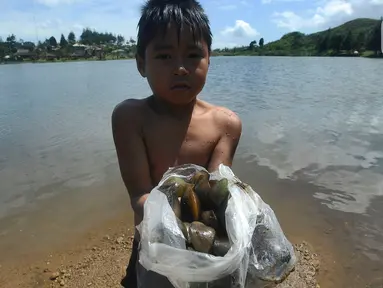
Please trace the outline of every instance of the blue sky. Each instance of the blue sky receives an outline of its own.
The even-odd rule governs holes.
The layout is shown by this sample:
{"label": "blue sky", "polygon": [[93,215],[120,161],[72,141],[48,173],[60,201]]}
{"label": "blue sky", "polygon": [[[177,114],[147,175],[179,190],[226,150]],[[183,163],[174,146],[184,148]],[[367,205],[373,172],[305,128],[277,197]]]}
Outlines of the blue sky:
{"label": "blue sky", "polygon": [[[231,47],[237,45],[247,45],[253,40],[259,40],[262,36],[266,42],[278,39],[285,33],[298,30],[307,33],[323,30],[354,18],[361,17],[378,18],[383,15],[383,0],[235,0],[199,0],[210,18],[214,39],[213,48]],[[140,10],[143,0],[11,0],[1,0],[0,35],[4,40],[11,33],[26,41],[44,40],[52,35],[59,39],[62,32],[66,37],[71,30],[80,35],[83,28],[88,27],[98,30],[121,34],[127,38],[136,36],[136,27]]]}

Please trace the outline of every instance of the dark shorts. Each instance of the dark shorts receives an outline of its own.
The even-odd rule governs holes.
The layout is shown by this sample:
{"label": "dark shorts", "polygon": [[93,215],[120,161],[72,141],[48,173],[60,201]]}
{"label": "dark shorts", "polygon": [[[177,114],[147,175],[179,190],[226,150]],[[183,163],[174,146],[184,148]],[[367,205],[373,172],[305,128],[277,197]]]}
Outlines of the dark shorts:
{"label": "dark shorts", "polygon": [[132,252],[130,260],[126,270],[126,276],[121,280],[121,285],[126,288],[153,288],[157,287],[166,288],[175,288],[166,277],[151,271],[147,271],[143,266],[139,264],[138,259],[138,249],[139,243],[137,240],[133,240]]}
{"label": "dark shorts", "polygon": [[[164,288],[175,288],[166,277],[151,271],[147,271],[143,266],[139,264],[138,259],[138,251],[139,241],[134,240],[133,244],[131,257],[128,266],[126,270],[126,276],[122,279],[121,284],[124,288]],[[232,279],[230,275],[224,278],[210,283],[209,287],[216,288],[231,288],[236,286],[231,283]],[[201,283],[200,285],[196,285],[196,282],[194,287],[206,287],[206,283]]]}

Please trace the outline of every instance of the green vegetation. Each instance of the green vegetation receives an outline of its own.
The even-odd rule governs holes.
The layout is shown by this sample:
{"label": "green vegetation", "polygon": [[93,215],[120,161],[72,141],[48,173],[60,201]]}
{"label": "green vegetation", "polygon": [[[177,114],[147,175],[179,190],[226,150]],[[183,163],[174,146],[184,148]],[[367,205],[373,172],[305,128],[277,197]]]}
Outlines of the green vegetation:
{"label": "green vegetation", "polygon": [[220,49],[213,50],[214,55],[232,56],[239,55],[249,55],[280,56],[355,56],[378,57],[381,47],[381,20],[359,18],[345,23],[337,27],[328,29],[328,30],[306,35],[300,32],[292,32],[284,35],[281,39],[265,44],[262,37],[258,43],[254,40],[248,46]]}
{"label": "green vegetation", "polygon": [[30,61],[37,62],[52,61],[85,60],[105,60],[127,58],[133,58],[136,51],[136,41],[131,38],[127,41],[120,35],[114,35],[111,33],[101,33],[87,28],[82,31],[82,33],[76,42],[76,35],[71,31],[66,38],[62,33],[59,41],[53,36],[43,42],[40,41],[36,44],[32,42],[26,42],[21,39],[17,40],[16,36],[12,34],[7,37],[5,41],[0,38],[0,62],[13,62]]}
{"label": "green vegetation", "polygon": [[[265,44],[264,38],[252,41],[246,46],[213,50],[213,56],[259,55],[272,56],[351,56],[382,57],[380,52],[381,38],[381,20],[359,18],[345,23],[337,27],[307,35],[300,32],[292,32],[284,35],[281,39]],[[136,42],[131,38],[127,41],[121,36],[106,32],[102,33],[86,28],[82,32],[79,38],[71,31],[66,38],[62,33],[58,42],[53,36],[43,42],[40,41],[36,44],[32,42],[25,42],[21,39],[17,40],[14,34],[9,35],[4,42],[0,36],[0,62],[7,62],[30,61],[37,62],[54,61],[89,60],[106,60],[128,58],[133,58],[136,52]]]}

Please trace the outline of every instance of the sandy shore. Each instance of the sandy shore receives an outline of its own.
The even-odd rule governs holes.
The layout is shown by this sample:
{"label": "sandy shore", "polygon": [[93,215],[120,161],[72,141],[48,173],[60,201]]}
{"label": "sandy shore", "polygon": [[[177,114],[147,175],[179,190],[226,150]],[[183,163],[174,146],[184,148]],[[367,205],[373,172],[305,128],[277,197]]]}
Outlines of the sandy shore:
{"label": "sandy shore", "polygon": [[[72,288],[91,287],[118,287],[129,259],[132,232],[133,228],[129,197],[118,173],[118,167],[114,164],[107,168],[105,180],[96,184],[74,187],[59,183],[55,186],[48,186],[38,193],[57,191],[57,195],[45,199],[30,209],[23,209],[16,214],[0,220],[0,288],[23,288],[68,287]],[[381,267],[373,262],[365,260],[365,256],[351,247],[350,238],[354,224],[358,219],[326,209],[317,203],[307,191],[314,191],[315,186],[297,181],[279,180],[268,169],[240,163],[243,168],[235,170],[241,179],[250,184],[273,209],[287,238],[296,246],[299,261],[294,272],[279,287],[328,287],[332,288],[355,287],[382,287]]]}
{"label": "sandy shore", "polygon": [[[85,287],[121,287],[120,282],[125,273],[125,269],[130,257],[132,241],[132,228],[126,228],[125,222],[117,218],[113,228],[106,228],[114,223],[110,222],[104,228],[90,236],[85,236],[77,242],[77,246],[64,251],[58,251],[54,254],[48,255],[44,260],[31,263],[27,266],[10,269],[1,268],[1,288],[28,287],[39,287],[43,288],[48,287],[66,287],[70,288]],[[317,278],[319,271],[319,258],[316,254],[312,252],[312,248],[306,242],[295,245],[296,252],[299,259],[295,269],[284,282],[277,285],[268,285],[268,283],[262,283],[262,287],[274,287],[283,288],[288,287],[303,288],[320,287]]]}
{"label": "sandy shore", "polygon": [[[70,288],[85,287],[120,287],[121,278],[125,275],[125,268],[129,260],[133,238],[129,230],[124,230],[121,225],[117,230],[103,236],[100,235],[96,238],[86,240],[89,244],[70,251],[62,252],[55,255],[49,255],[46,261],[38,263],[26,268],[17,269],[12,271],[7,270],[7,276],[0,285],[4,288],[25,287],[66,287]],[[302,288],[320,287],[317,278],[319,271],[319,259],[306,242],[294,246],[299,260],[295,269],[284,282],[276,285],[270,285],[263,283],[262,287],[272,287],[285,288],[289,287]]]}

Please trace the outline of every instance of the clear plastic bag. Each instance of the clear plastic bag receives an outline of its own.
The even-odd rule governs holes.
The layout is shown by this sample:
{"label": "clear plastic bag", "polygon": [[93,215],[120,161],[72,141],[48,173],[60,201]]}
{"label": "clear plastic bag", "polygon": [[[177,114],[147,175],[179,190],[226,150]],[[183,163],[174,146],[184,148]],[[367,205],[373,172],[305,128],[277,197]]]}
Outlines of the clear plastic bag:
{"label": "clear plastic bag", "polygon": [[[186,240],[177,222],[177,218],[171,206],[167,197],[163,192],[163,185],[170,177],[175,176],[189,181],[197,171],[207,171],[202,167],[190,164],[169,168],[156,188],[152,190],[145,203],[143,220],[137,227],[141,238],[139,256],[139,263],[146,269],[167,277],[174,287],[178,288],[197,287],[213,287],[216,280],[228,278],[232,281],[228,287],[245,288],[248,282],[258,279],[269,281],[281,281],[293,268],[296,261],[293,247],[284,234],[273,211],[250,186],[242,182],[237,178],[229,167],[221,164],[216,172],[210,173],[210,180],[220,180],[226,178],[228,182],[228,189],[230,194],[225,211],[225,227],[231,247],[223,257],[194,251],[188,251],[186,244]],[[142,273],[139,277],[145,277]]]}

